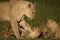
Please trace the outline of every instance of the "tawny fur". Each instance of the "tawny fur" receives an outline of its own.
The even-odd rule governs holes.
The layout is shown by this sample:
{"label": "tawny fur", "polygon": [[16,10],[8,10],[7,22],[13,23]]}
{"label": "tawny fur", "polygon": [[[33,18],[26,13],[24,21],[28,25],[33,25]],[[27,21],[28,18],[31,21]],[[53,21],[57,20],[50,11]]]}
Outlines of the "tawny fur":
{"label": "tawny fur", "polygon": [[0,2],[0,20],[6,21],[10,21],[11,23],[12,28],[17,39],[21,38],[20,37],[18,27],[17,23],[20,19],[21,21],[21,19],[25,14],[28,18],[33,19],[34,18],[35,8],[35,4],[31,2],[27,1],[16,1],[14,2]]}
{"label": "tawny fur", "polygon": [[31,31],[29,30],[24,30],[24,29],[20,31],[23,31],[24,35],[23,33],[22,36],[24,38],[30,39],[28,38],[36,38],[41,34],[41,30],[37,27],[34,27]]}
{"label": "tawny fur", "polygon": [[51,27],[51,30],[55,38],[60,38],[60,27],[58,23],[57,23],[52,19],[48,19],[48,21],[47,25],[50,29]]}
{"label": "tawny fur", "polygon": [[[26,22],[24,20],[21,22],[19,23],[21,24],[24,29],[20,28],[21,33],[22,31],[21,35],[22,37],[29,38],[36,38],[40,35],[41,31],[39,28],[40,27],[35,27],[32,29],[30,25]],[[25,23],[26,24],[24,24],[24,23]],[[23,25],[22,25],[22,24],[23,24]]]}

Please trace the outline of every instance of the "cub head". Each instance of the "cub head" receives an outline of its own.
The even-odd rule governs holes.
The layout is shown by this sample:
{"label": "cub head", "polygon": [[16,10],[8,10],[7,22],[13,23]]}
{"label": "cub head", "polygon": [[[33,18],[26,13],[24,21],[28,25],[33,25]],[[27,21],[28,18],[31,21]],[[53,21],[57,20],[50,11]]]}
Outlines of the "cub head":
{"label": "cub head", "polygon": [[55,21],[51,19],[47,19],[48,23],[47,21],[47,26],[53,28],[53,27],[57,27],[58,25]]}

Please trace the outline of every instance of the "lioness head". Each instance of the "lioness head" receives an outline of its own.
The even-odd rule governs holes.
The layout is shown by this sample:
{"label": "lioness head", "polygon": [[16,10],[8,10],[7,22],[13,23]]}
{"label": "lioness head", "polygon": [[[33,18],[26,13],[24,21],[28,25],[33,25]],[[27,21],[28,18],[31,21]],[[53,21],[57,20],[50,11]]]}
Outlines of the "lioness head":
{"label": "lioness head", "polygon": [[35,4],[31,2],[26,2],[23,6],[24,10],[23,8],[24,12],[24,15],[28,17],[29,19],[33,19],[35,16],[35,12],[36,12],[35,8]]}

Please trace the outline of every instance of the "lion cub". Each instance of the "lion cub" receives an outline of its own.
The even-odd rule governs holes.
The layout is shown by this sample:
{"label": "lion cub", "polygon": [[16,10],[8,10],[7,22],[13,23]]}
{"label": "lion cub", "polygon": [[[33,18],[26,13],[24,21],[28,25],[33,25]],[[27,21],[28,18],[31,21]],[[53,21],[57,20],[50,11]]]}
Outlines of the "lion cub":
{"label": "lion cub", "polygon": [[29,39],[27,38],[36,38],[40,35],[41,31],[38,27],[34,27],[33,29],[29,30],[24,30],[23,28],[23,32],[21,29],[20,32],[21,30],[24,34],[22,34],[22,37]]}
{"label": "lion cub", "polygon": [[25,20],[23,20],[19,23],[22,27],[23,28],[19,28],[21,32],[21,36],[27,38],[35,38],[39,36],[41,32],[41,29],[39,27],[35,27],[31,28],[31,24],[30,26]]}
{"label": "lion cub", "polygon": [[56,38],[60,38],[60,27],[58,23],[57,23],[52,19],[48,19],[47,25],[50,29],[51,27],[51,30],[53,34],[54,37]]}

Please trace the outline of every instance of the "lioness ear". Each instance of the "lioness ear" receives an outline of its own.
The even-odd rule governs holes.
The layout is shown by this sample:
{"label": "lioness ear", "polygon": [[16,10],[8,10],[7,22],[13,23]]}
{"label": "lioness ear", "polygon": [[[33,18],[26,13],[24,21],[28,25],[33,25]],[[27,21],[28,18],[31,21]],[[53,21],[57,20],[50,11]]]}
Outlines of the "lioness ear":
{"label": "lioness ear", "polygon": [[36,1],[32,1],[32,2],[34,5],[35,7],[37,4],[37,2]]}

